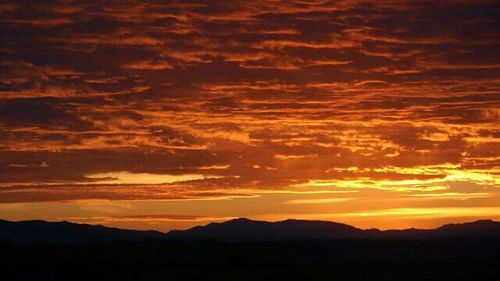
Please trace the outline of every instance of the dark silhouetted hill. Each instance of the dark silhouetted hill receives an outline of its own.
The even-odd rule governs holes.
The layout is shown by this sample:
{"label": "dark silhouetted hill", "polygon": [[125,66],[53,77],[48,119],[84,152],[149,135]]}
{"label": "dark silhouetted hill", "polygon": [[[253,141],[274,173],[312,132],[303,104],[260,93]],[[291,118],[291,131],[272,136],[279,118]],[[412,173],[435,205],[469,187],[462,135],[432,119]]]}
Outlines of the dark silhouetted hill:
{"label": "dark silhouetted hill", "polygon": [[418,229],[392,230],[382,231],[379,236],[383,238],[393,238],[416,239],[443,239],[447,238],[468,239],[495,238],[500,238],[500,222],[496,222],[491,220],[481,220],[474,222],[470,222],[459,224],[448,224],[435,229],[430,229],[426,230]]}
{"label": "dark silhouetted hill", "polygon": [[14,222],[0,220],[0,242],[12,244],[30,244],[37,243],[60,244],[67,244],[106,241],[135,241],[168,239],[169,240],[207,240],[231,242],[238,241],[296,241],[321,240],[372,239],[439,239],[450,238],[467,239],[500,238],[500,223],[489,220],[484,220],[460,224],[450,224],[434,229],[427,230],[413,229],[381,231],[377,229],[365,230],[339,223],[322,221],[290,220],[275,222],[257,221],[241,218],[219,223],[213,223],[203,226],[199,226],[183,231],[178,230],[172,231],[167,234],[155,231],[148,231],[126,230],[95,225],[78,224],[67,222],[28,221]]}
{"label": "dark silhouetted hill", "polygon": [[164,233],[153,231],[146,231],[126,230],[106,227],[99,225],[95,225],[79,224],[67,222],[48,222],[39,220],[15,222],[0,220],[0,242],[15,244],[32,244],[36,243],[65,244],[110,241],[133,241],[164,238]]}
{"label": "dark silhouetted hill", "polygon": [[183,231],[173,231],[167,234],[150,231],[134,231],[64,222],[58,223],[35,221],[16,222],[0,221],[0,275],[3,280],[70,280],[74,281],[85,280],[204,280],[208,281],[251,280],[373,280],[377,281],[396,280],[410,281],[415,280],[500,280],[500,223],[491,221],[479,221],[470,223],[446,225],[432,230],[413,229],[384,231],[359,229],[348,225],[330,222],[289,220],[278,222],[268,222],[238,219],[220,223],[213,223]]}
{"label": "dark silhouetted hill", "polygon": [[416,229],[394,230],[381,231],[377,229],[364,230],[340,223],[321,221],[287,220],[278,222],[255,221],[242,218],[220,223],[211,223],[205,226],[198,226],[188,230],[182,231],[172,231],[168,233],[168,237],[174,239],[199,240],[238,241],[275,241],[298,240],[325,240],[348,239],[390,239],[394,238],[401,239],[433,239],[456,238],[462,239],[495,238],[500,238],[500,223],[489,220],[484,220],[461,224],[449,224],[435,229],[425,230]]}
{"label": "dark silhouetted hill", "polygon": [[288,220],[276,222],[255,221],[243,218],[233,220],[220,223],[211,223],[205,226],[200,226],[184,231],[172,231],[168,233],[169,238],[180,239],[196,239],[209,240],[232,241],[265,241],[288,240],[323,240],[340,239],[361,238],[367,235],[363,230],[344,224],[331,222],[321,221]]}

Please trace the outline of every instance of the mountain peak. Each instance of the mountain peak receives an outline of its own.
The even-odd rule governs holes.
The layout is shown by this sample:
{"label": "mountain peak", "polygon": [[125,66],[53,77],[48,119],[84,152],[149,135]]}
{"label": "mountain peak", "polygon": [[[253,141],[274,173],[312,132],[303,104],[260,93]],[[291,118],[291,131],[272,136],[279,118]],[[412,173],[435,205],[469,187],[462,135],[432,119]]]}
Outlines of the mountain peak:
{"label": "mountain peak", "polygon": [[16,244],[31,244],[41,242],[52,244],[65,244],[93,242],[112,241],[133,241],[166,238],[165,234],[160,232],[154,231],[127,230],[107,227],[100,225],[79,224],[66,221],[56,222],[49,222],[41,220],[35,220],[14,222],[2,220],[0,223],[0,242],[6,242]]}
{"label": "mountain peak", "polygon": [[242,222],[257,222],[248,218],[242,217],[238,217],[240,218],[237,218],[223,222],[226,223]]}

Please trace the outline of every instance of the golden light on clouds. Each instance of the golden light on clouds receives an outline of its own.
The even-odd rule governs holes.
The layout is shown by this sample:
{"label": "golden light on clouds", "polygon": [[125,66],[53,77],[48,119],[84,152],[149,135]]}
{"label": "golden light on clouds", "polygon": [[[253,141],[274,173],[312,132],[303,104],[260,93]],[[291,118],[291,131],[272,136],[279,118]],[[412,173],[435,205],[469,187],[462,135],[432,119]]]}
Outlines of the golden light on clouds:
{"label": "golden light on clouds", "polygon": [[166,1],[79,2],[55,1],[38,6],[26,1],[12,1],[0,4],[2,48],[0,87],[0,219],[27,219],[68,220],[135,228],[174,229],[237,217],[274,220],[291,218],[335,220],[364,227],[423,227],[480,218],[499,218],[500,194],[500,67],[498,17],[494,12],[500,8],[495,1],[450,1],[415,4],[410,1],[318,1],[314,4],[301,1],[197,1],[170,2]]}
{"label": "golden light on clouds", "polygon": [[188,174],[174,175],[162,174],[140,173],[132,173],[124,171],[118,172],[111,172],[92,174],[84,176],[90,179],[93,179],[92,184],[139,184],[147,185],[176,183],[174,182],[192,181],[210,179],[216,179],[221,177],[219,176],[215,176],[196,174]]}

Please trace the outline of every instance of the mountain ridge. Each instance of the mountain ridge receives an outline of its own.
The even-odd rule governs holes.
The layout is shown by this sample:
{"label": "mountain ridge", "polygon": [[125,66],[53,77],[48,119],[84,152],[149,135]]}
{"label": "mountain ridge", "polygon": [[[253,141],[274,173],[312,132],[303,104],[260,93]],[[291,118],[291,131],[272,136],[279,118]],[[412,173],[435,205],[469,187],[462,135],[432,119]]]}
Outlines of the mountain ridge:
{"label": "mountain ridge", "polygon": [[244,218],[239,218],[223,222],[216,222],[203,226],[198,226],[185,230],[174,230],[167,233],[170,238],[188,240],[211,240],[234,241],[258,241],[303,240],[360,239],[398,238],[403,239],[435,239],[451,237],[466,239],[476,239],[486,237],[500,238],[500,223],[489,219],[478,220],[471,222],[446,224],[436,228],[430,229],[415,229],[417,228],[381,230],[376,228],[364,229],[354,227],[346,224],[335,222],[315,220],[303,220],[289,219],[275,222],[257,221]]}
{"label": "mountain ridge", "polygon": [[156,231],[128,230],[98,225],[81,224],[64,221],[60,222],[49,222],[41,220],[20,221],[16,222],[0,220],[0,242],[18,244],[46,243],[51,244],[68,244],[94,242],[125,241],[163,240],[194,240],[237,241],[286,241],[309,240],[375,239],[436,239],[451,238],[470,239],[493,238],[500,239],[500,223],[492,220],[482,220],[456,224],[446,224],[433,229],[419,229],[413,228],[397,230],[362,229],[342,223],[326,221],[289,219],[276,222],[259,221],[246,218],[239,218],[223,222],[213,222],[203,226],[198,226],[185,230],[173,230],[166,233]]}
{"label": "mountain ridge", "polygon": [[68,244],[94,242],[131,241],[137,241],[159,239],[163,238],[165,234],[157,231],[152,231],[128,230],[98,225],[83,224],[64,221],[58,222],[51,222],[40,220],[32,220],[15,222],[4,220],[0,220],[0,242],[16,244],[34,244],[38,243],[57,244]]}

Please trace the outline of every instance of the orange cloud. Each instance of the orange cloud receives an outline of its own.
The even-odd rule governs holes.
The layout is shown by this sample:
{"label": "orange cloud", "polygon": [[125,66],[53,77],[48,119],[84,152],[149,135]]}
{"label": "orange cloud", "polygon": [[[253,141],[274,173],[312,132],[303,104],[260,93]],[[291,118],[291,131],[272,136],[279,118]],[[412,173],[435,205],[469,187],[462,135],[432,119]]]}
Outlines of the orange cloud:
{"label": "orange cloud", "polygon": [[[205,221],[242,216],[269,219],[293,217],[332,219],[361,224],[425,226],[444,220],[459,221],[469,217],[493,216],[500,201],[499,123],[500,57],[498,51],[498,19],[490,12],[498,5],[466,1],[414,5],[407,1],[378,2],[340,1],[246,1],[203,3],[188,0],[178,4],[143,1],[139,3],[50,3],[39,6],[21,0],[0,3],[2,30],[2,76],[0,82],[0,209],[5,217],[63,219],[71,208],[72,218],[129,227],[160,227],[162,213],[185,216],[186,221],[171,225],[184,227]],[[178,207],[171,209],[161,204],[162,199]],[[75,211],[85,205],[85,215]],[[150,203],[163,210],[143,206]]]}

